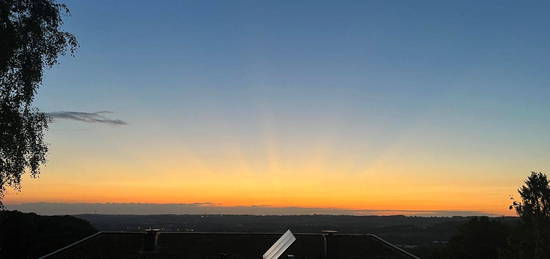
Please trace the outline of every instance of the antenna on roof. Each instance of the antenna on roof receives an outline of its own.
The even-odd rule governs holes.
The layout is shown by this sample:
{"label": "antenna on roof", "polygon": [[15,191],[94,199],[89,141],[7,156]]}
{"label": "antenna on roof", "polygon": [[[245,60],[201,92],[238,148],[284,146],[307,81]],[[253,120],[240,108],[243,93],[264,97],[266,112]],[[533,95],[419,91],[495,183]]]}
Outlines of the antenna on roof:
{"label": "antenna on roof", "polygon": [[263,259],[276,259],[280,257],[284,252],[296,239],[295,237],[290,230],[287,230],[263,255]]}

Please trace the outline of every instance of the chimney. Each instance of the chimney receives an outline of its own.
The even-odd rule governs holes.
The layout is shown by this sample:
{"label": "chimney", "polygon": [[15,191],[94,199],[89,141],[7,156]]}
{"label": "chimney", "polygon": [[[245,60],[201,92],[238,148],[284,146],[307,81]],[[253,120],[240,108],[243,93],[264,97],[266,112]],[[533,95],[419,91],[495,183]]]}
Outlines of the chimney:
{"label": "chimney", "polygon": [[156,250],[157,248],[157,242],[159,233],[159,229],[146,229],[146,232],[144,238],[144,244],[143,251],[146,252],[152,252]]}
{"label": "chimney", "polygon": [[338,247],[337,240],[335,234],[339,231],[329,230],[323,230],[322,233],[323,233],[324,247],[324,259],[337,259],[338,253]]}

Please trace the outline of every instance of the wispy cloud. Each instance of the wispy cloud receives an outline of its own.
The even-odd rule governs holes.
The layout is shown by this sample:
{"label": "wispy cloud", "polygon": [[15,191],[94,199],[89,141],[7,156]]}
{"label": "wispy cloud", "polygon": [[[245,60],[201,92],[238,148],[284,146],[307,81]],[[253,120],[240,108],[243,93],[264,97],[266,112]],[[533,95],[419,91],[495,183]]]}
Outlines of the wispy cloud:
{"label": "wispy cloud", "polygon": [[90,123],[101,123],[115,125],[124,125],[128,124],[124,121],[119,119],[111,119],[105,116],[105,114],[109,114],[113,112],[108,111],[88,112],[64,111],[55,112],[47,113],[48,116],[53,119],[62,119],[73,120]]}

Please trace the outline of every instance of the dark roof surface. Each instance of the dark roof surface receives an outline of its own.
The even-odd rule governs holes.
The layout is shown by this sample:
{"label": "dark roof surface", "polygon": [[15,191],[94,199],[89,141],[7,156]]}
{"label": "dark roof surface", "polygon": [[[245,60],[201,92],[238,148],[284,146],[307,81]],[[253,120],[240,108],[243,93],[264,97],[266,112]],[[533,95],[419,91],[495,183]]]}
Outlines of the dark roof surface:
{"label": "dark roof surface", "polygon": [[[208,233],[186,232],[160,232],[158,236],[158,245],[156,250],[151,252],[143,252],[145,232],[100,232],[94,235],[47,255],[42,258],[154,258],[177,258],[200,259],[220,258],[235,259],[259,259],[275,241],[282,235],[280,234],[240,233]],[[330,245],[337,258],[342,259],[366,258],[405,259],[415,257],[397,248],[373,235],[355,235],[335,234]],[[295,255],[299,259],[311,259],[324,258],[325,240],[323,234],[295,234],[296,240],[280,258],[285,258],[289,254]]]}

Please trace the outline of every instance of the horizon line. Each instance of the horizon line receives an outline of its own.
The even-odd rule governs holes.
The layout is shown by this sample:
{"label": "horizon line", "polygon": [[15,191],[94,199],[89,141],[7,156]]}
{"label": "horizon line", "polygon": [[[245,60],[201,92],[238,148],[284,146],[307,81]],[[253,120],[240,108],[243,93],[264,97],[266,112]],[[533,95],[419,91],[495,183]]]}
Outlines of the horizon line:
{"label": "horizon line", "polygon": [[325,215],[376,216],[394,216],[398,215],[409,216],[434,217],[473,216],[505,217],[514,215],[508,215],[501,213],[479,210],[454,210],[450,209],[444,210],[418,210],[396,209],[353,209],[322,207],[287,206],[257,205],[245,205],[225,206],[218,203],[206,202],[184,203],[150,203],[128,202],[23,202],[21,203],[4,203],[5,209],[18,210],[24,212],[32,212],[43,215],[70,215],[93,214],[116,215],[235,215]]}

